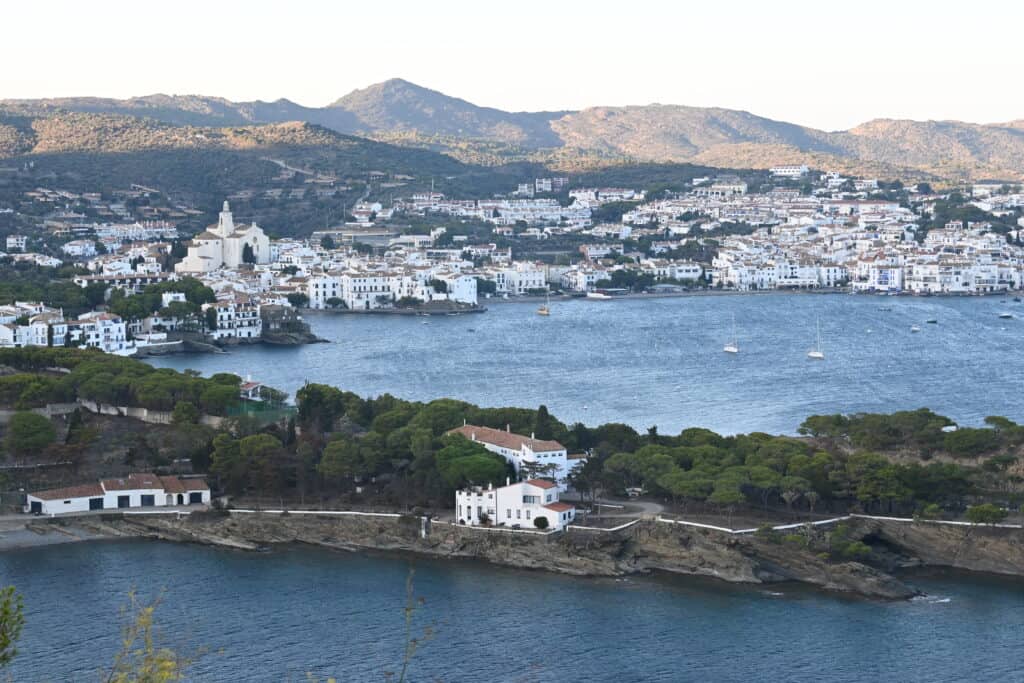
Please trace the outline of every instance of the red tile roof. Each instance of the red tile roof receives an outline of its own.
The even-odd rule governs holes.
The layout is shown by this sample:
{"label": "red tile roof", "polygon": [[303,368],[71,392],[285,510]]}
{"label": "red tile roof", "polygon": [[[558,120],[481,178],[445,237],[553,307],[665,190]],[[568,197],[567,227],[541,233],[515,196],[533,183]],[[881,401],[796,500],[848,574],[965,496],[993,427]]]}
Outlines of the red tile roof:
{"label": "red tile roof", "polygon": [[547,504],[543,506],[545,509],[549,509],[556,512],[563,512],[568,511],[574,509],[574,506],[563,502],[559,501],[553,503]]}
{"label": "red tile roof", "polygon": [[108,479],[101,480],[102,487],[106,491],[137,490],[140,489],[163,489],[163,484],[161,480],[157,475],[150,473],[133,473],[124,478]]}
{"label": "red tile roof", "polygon": [[460,434],[469,439],[513,450],[520,450],[525,443],[533,452],[545,452],[565,450],[564,446],[555,440],[541,440],[493,428],[473,425],[465,425],[447,432]]}
{"label": "red tile roof", "polygon": [[540,488],[545,489],[549,489],[554,488],[557,486],[555,483],[548,480],[538,479],[530,479],[524,483]]}
{"label": "red tile roof", "polygon": [[160,476],[160,480],[166,493],[184,493],[194,491],[208,491],[209,487],[205,480],[198,478],[187,478],[183,479],[176,476]]}
{"label": "red tile roof", "polygon": [[99,497],[104,495],[104,491],[98,483],[94,483],[42,491],[28,494],[31,496],[43,500],[57,500],[86,497]]}

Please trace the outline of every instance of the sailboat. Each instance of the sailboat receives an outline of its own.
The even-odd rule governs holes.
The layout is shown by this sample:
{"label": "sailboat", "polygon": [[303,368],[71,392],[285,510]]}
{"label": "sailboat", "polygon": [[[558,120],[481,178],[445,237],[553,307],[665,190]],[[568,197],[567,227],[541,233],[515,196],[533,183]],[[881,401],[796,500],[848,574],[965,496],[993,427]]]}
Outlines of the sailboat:
{"label": "sailboat", "polygon": [[820,321],[816,319],[816,344],[807,354],[809,359],[823,360],[825,357],[822,347],[820,328]]}
{"label": "sailboat", "polygon": [[537,314],[543,316],[550,316],[550,295],[549,292],[546,296],[545,304],[541,305],[537,310]]}
{"label": "sailboat", "polygon": [[731,341],[727,342],[723,349],[724,352],[734,354],[739,353],[739,350],[736,332],[735,317],[733,314],[732,321],[732,332]]}

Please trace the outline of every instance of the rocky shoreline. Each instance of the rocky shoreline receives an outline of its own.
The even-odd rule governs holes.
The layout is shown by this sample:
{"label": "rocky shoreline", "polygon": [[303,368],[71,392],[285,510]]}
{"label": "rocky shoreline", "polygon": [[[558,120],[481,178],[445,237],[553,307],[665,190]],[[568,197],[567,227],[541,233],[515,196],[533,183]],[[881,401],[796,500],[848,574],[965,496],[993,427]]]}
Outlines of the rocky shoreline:
{"label": "rocky shoreline", "polygon": [[869,519],[853,522],[853,533],[878,546],[890,561],[886,568],[854,562],[833,562],[797,545],[776,543],[753,534],[741,536],[644,520],[618,531],[579,529],[548,535],[483,530],[424,520],[415,516],[250,513],[209,511],[179,517],[172,515],[106,515],[33,521],[36,533],[45,533],[44,524],[68,541],[101,538],[145,538],[210,545],[253,552],[284,544],[303,544],[351,552],[378,551],[410,553],[444,559],[472,559],[515,568],[549,571],[578,576],[617,577],[658,572],[714,578],[731,583],[766,584],[795,581],[833,592],[884,600],[903,600],[920,594],[917,590],[889,572],[908,567],[946,567],[1024,577],[1024,531],[989,528],[894,524]]}

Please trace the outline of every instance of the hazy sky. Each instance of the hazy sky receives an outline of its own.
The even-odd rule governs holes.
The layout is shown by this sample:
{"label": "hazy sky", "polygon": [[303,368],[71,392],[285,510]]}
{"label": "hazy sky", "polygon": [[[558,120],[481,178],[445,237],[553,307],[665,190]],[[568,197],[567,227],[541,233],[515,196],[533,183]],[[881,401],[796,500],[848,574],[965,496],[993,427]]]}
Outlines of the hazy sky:
{"label": "hazy sky", "polygon": [[745,109],[764,116],[830,129],[844,128],[878,117],[998,122],[1024,118],[1024,51],[1020,39],[1024,5],[1018,0],[955,2],[744,0],[690,3],[682,0],[558,1],[362,0],[358,2],[177,0],[173,2],[95,0],[4,3],[0,13],[0,98],[87,95],[122,97],[155,93],[220,95],[234,100],[286,98],[319,107],[350,91],[395,76],[480,104],[509,110],[576,109],[588,106],[663,103]]}

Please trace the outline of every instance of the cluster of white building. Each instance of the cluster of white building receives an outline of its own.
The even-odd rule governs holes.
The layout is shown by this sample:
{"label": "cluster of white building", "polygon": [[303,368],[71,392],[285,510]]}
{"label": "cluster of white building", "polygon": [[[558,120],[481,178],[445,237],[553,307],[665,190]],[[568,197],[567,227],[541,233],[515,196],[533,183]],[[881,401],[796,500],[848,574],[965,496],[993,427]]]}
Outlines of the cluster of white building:
{"label": "cluster of white building", "polygon": [[[983,294],[1021,287],[1024,251],[985,223],[965,225],[955,221],[919,240],[921,222],[928,219],[937,197],[921,197],[917,212],[894,201],[863,198],[879,186],[875,179],[853,179],[829,172],[815,192],[804,196],[798,190],[782,188],[763,194],[747,195],[746,188],[725,179],[702,185],[685,195],[642,204],[623,216],[623,223],[633,228],[622,236],[637,237],[641,226],[655,226],[673,236],[701,239],[703,233],[730,222],[755,226],[753,234],[719,238],[719,246],[708,276],[714,286],[740,290],[787,288],[825,288],[848,284],[856,292],[936,294]],[[990,183],[974,189],[973,205],[998,217],[1024,205],[1024,195],[992,191]],[[584,265],[562,278],[576,290],[602,277]],[[772,168],[774,176],[793,179],[807,175],[805,166]],[[837,189],[851,185],[859,197],[853,198]]]}
{"label": "cluster of white building", "polygon": [[915,225],[895,216],[893,221],[874,225],[861,223],[821,223],[815,226],[782,225],[760,230],[749,236],[736,236],[725,239],[712,265],[713,283],[736,289],[804,288],[831,287],[848,284],[854,292],[878,293],[951,294],[985,294],[1020,288],[1024,282],[1024,249],[1008,242],[1006,236],[989,231],[987,224],[966,226],[955,221],[940,229],[932,229],[920,243],[915,238]]}
{"label": "cluster of white building", "polygon": [[137,352],[136,343],[130,339],[125,321],[116,315],[104,312],[92,312],[83,314],[76,319],[66,319],[61,311],[47,307],[39,303],[17,302],[11,305],[0,306],[0,347],[15,348],[35,346],[45,347],[57,346],[95,348],[108,353],[126,356]]}
{"label": "cluster of white building", "polygon": [[396,200],[395,211],[417,215],[436,214],[481,220],[499,226],[513,226],[520,222],[531,226],[556,225],[579,229],[592,225],[591,207],[575,202],[566,207],[561,206],[556,198],[526,198],[508,199],[502,198],[479,200],[459,200],[446,198],[441,192],[416,193],[409,200]]}
{"label": "cluster of white building", "polygon": [[505,430],[466,424],[448,433],[460,435],[503,457],[512,467],[518,476],[530,477],[514,484],[507,479],[505,486],[495,487],[494,482],[481,482],[456,492],[456,516],[459,524],[486,525],[562,530],[575,519],[575,506],[559,500],[560,493],[568,489],[568,477],[571,469],[585,461],[584,455],[568,455],[566,448],[558,441],[537,439]]}

